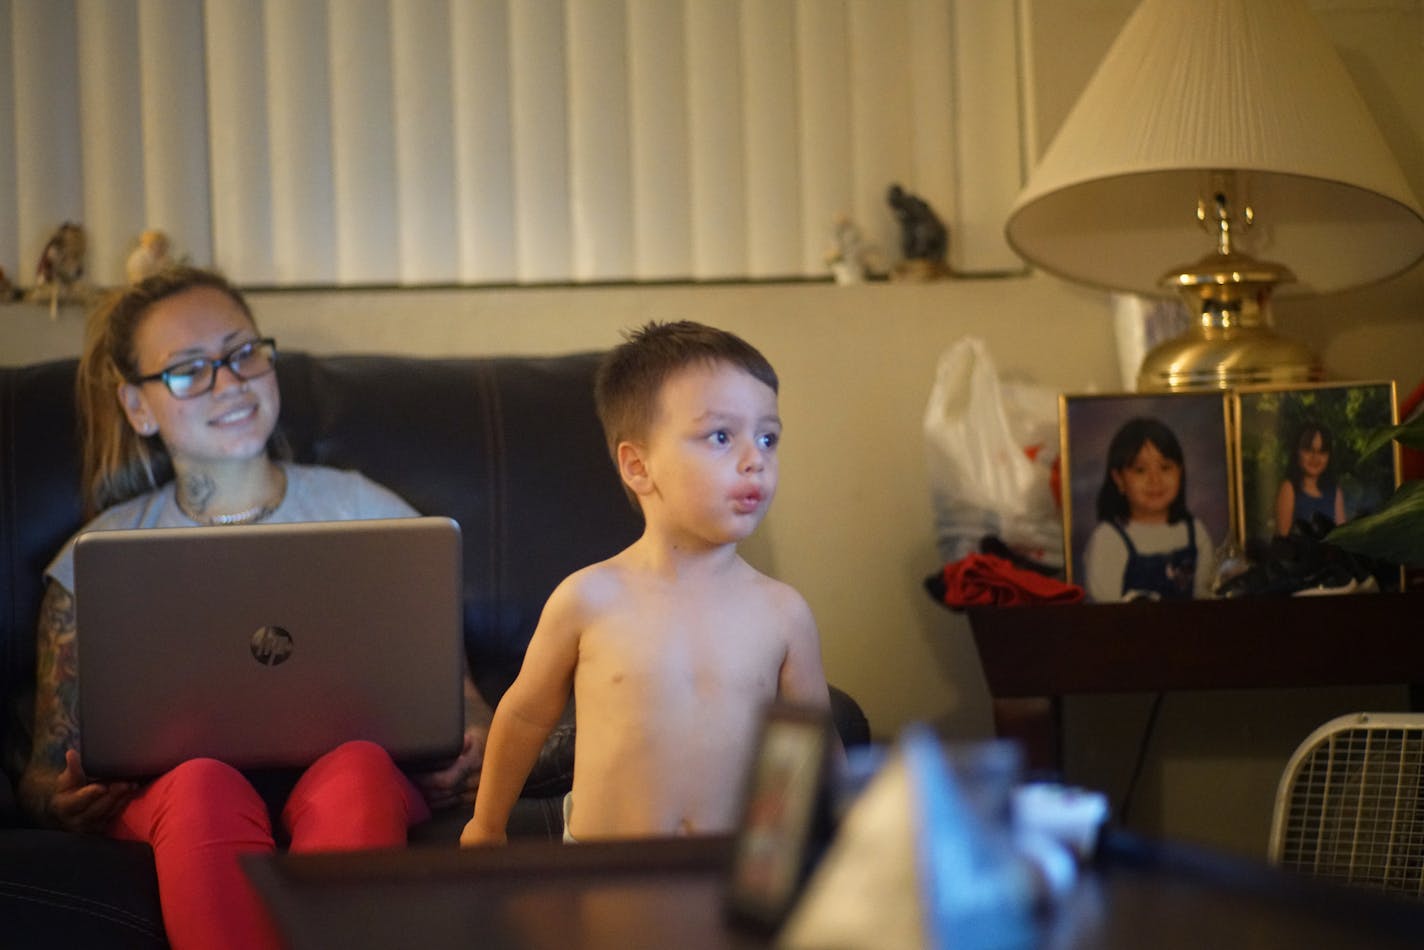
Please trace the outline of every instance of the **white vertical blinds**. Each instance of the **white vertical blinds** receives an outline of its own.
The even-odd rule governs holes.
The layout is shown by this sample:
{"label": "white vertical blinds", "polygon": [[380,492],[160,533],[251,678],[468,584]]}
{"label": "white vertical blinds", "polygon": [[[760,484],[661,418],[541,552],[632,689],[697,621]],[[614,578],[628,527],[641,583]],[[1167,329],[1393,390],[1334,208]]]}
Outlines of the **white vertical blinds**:
{"label": "white vertical blinds", "polygon": [[402,0],[391,5],[390,32],[393,50],[397,194],[399,213],[398,253],[401,282],[413,284],[451,281],[458,277],[457,213],[455,179],[453,91],[450,54],[449,7],[447,0]]}
{"label": "white vertical blinds", "polygon": [[209,179],[210,173],[202,7],[191,0],[138,0],[139,66],[144,212],[140,225],[125,221],[128,241],[149,222],[160,223],[176,245],[198,262],[213,261]]}
{"label": "white vertical blinds", "polygon": [[[893,181],[918,194],[922,189],[909,168],[915,134],[905,53],[911,31],[906,3],[885,10],[865,3],[850,5],[849,31],[852,80],[849,108],[854,178],[854,217],[861,222],[877,220],[886,205],[886,187]],[[922,195],[944,215],[952,212],[945,197]],[[888,228],[882,228],[879,237],[889,241],[893,236]]]}
{"label": "white vertical blinds", "polygon": [[125,243],[133,237],[126,232],[131,222],[145,219],[143,141],[130,131],[142,128],[137,7],[135,0],[108,3],[103,0],[79,0],[76,7],[78,84],[80,115],[90,119],[82,124],[81,177],[83,220],[89,239],[88,265],[97,273],[113,273],[116,265],[121,269]]}
{"label": "white vertical blinds", "polygon": [[633,193],[634,266],[637,278],[644,280],[667,280],[690,277],[692,225],[689,128],[685,106],[687,32],[684,5],[663,0],[631,0],[628,6],[630,100],[631,114],[631,177]]}
{"label": "white vertical blinds", "polygon": [[509,5],[515,223],[512,237],[516,250],[516,276],[523,281],[555,281],[571,277],[570,200],[567,103],[567,73],[563,38],[565,31],[564,3],[559,0],[519,0]]}
{"label": "white vertical blinds", "polygon": [[[953,166],[958,173],[954,193],[960,197],[955,219],[962,248],[960,262],[966,270],[993,270],[1016,258],[1004,238],[1005,219],[1023,181],[1024,157],[1021,130],[1020,97],[1017,83],[1005,81],[999,67],[1005,51],[1012,51],[1018,34],[1014,10],[1010,3],[958,3],[955,29],[960,38],[953,61],[952,85],[955,90],[955,125],[957,129]],[[1002,173],[1005,168],[1016,169],[1012,178]],[[976,42],[963,41],[972,36]]]}
{"label": "white vertical blinds", "polygon": [[687,7],[686,35],[687,91],[684,107],[688,113],[691,190],[692,256],[690,263],[691,276],[700,279],[726,279],[744,274],[746,262],[745,142],[741,119],[744,96],[743,71],[740,54],[740,8],[736,2],[710,3],[690,2]]}
{"label": "white vertical blinds", "polygon": [[262,42],[266,54],[268,145],[266,164],[270,171],[272,268],[276,283],[332,283],[336,275],[334,194],[332,187],[332,113],[327,56],[311,56],[311,50],[330,50],[325,0],[266,0],[262,7]]}
{"label": "white vertical blinds", "polygon": [[471,283],[508,283],[516,280],[515,207],[512,124],[510,25],[505,0],[472,0],[452,6],[451,31],[452,67],[455,100],[456,200],[459,213],[460,275]]}
{"label": "white vertical blinds", "polygon": [[401,278],[397,245],[399,203],[396,189],[389,185],[395,180],[396,156],[392,54],[388,27],[390,15],[386,0],[348,0],[330,6],[327,28],[330,45],[330,74],[342,78],[331,85],[332,183],[336,284],[396,284]]}
{"label": "white vertical blinds", "polygon": [[12,52],[12,18],[8,9],[0,5],[0,50],[6,54],[4,61],[10,64],[9,68],[0,67],[0,268],[13,280],[21,279],[16,272],[15,262],[20,258],[18,236],[20,232],[18,198],[18,189],[9,183],[17,183],[16,164],[15,68]]}
{"label": "white vertical blinds", "polygon": [[795,56],[795,8],[792,0],[743,0],[740,42],[743,53],[745,93],[743,100],[746,163],[745,204],[747,209],[745,273],[756,279],[800,275],[803,220],[798,186],[799,152]]}
{"label": "white vertical blinds", "polygon": [[[968,272],[1011,269],[1013,259],[1004,256],[1003,239],[996,235],[979,236],[989,238],[981,251],[978,241],[966,241],[962,228],[962,211],[965,201],[957,185],[959,142],[977,142],[980,137],[978,130],[968,124],[956,129],[953,63],[957,63],[955,22],[950,7],[935,0],[912,0],[907,77],[914,127],[909,159],[910,179],[926,195],[951,196],[939,212],[953,223],[952,248],[955,267]],[[996,179],[980,186],[999,188],[1007,183],[1008,202],[1012,203],[1020,185],[1016,159],[1006,161],[1004,167],[983,169]],[[990,71],[985,80],[1013,88],[1004,71],[983,63],[978,67]],[[1017,128],[997,129],[997,134],[1013,134],[1013,148],[1019,148]],[[978,36],[974,30],[960,31],[966,38]],[[1008,117],[1010,122],[1017,121],[1016,113]]]}
{"label": "white vertical blinds", "polygon": [[0,163],[0,268],[27,285],[44,243],[61,221],[80,220],[89,231],[91,280],[120,283],[125,256],[141,229],[164,228],[180,252],[254,286],[819,278],[836,215],[849,213],[893,260],[900,236],[884,197],[893,181],[926,198],[951,227],[951,265],[962,273],[1019,268],[1001,235],[1003,219],[1022,180],[1015,5],[974,0],[0,0]]}
{"label": "white vertical blinds", "polygon": [[575,280],[628,279],[634,276],[631,168],[631,133],[626,4],[621,0],[581,0],[567,6],[568,104],[570,171],[570,217]]}
{"label": "white vertical blinds", "polygon": [[14,213],[8,220],[14,230],[12,239],[25,265],[14,259],[0,261],[7,274],[16,273],[17,282],[30,283],[39,254],[53,229],[66,220],[80,220],[84,209],[83,178],[80,151],[77,21],[74,0],[12,0],[9,12],[11,86],[14,120],[5,131],[14,161],[13,193]]}
{"label": "white vertical blinds", "polygon": [[[206,79],[208,102],[209,181],[214,262],[235,280],[252,284],[277,284],[269,119],[269,93],[263,4],[254,0],[209,0],[204,6]],[[164,222],[144,222],[160,229]]]}
{"label": "white vertical blinds", "polygon": [[[829,243],[826,222],[832,222],[838,214],[854,214],[855,182],[849,112],[852,90],[848,13],[843,4],[825,4],[817,0],[799,0],[797,10],[797,58],[799,118],[801,199],[804,220],[814,223],[803,231],[801,267],[812,274],[824,268]],[[862,226],[870,230],[875,219],[861,219]],[[943,196],[927,196],[928,200],[943,202]],[[887,232],[881,227],[877,232],[882,239]]]}

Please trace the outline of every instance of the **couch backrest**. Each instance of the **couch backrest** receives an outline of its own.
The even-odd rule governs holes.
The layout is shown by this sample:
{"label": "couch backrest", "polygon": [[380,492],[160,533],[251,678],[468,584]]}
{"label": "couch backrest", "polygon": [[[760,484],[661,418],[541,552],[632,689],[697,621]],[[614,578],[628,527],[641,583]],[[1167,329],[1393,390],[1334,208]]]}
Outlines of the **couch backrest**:
{"label": "couch backrest", "polygon": [[[297,460],[359,470],[403,496],[422,513],[452,516],[461,524],[464,544],[466,646],[476,681],[490,702],[496,702],[516,674],[544,601],[557,583],[571,571],[617,552],[637,536],[642,523],[623,494],[605,447],[592,402],[592,375],[599,356],[591,353],[549,358],[426,358],[383,356],[320,357],[284,352],[277,364],[282,396],[282,425]],[[3,764],[12,777],[28,746],[27,727],[34,672],[34,643],[43,569],[56,550],[82,523],[73,393],[75,361],[67,360],[20,368],[0,368],[0,679],[0,697],[5,697]]]}

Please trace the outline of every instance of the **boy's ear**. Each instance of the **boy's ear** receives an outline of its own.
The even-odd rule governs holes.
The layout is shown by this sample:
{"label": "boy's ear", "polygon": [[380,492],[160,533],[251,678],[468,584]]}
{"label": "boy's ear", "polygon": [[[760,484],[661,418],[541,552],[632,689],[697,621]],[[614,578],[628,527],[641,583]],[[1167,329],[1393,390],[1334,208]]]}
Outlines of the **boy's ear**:
{"label": "boy's ear", "polygon": [[625,485],[636,495],[646,495],[652,491],[652,481],[647,468],[643,446],[625,440],[617,445],[617,460],[620,476]]}

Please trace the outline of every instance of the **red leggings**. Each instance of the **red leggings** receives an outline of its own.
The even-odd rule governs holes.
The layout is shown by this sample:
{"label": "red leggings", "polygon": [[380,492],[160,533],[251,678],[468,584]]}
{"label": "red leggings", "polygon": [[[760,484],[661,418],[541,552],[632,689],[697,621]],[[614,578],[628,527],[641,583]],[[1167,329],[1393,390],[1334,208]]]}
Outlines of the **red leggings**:
{"label": "red leggings", "polygon": [[[148,842],[154,851],[163,918],[173,948],[251,948],[282,946],[261,902],[239,866],[238,854],[276,852],[266,804],[240,772],[215,759],[196,759],[185,762],[141,790],[109,827],[111,837]],[[408,827],[430,816],[422,796],[379,745],[362,740],[343,744],[316,761],[296,782],[283,808],[280,821],[290,836],[292,852],[332,851],[405,845]]]}

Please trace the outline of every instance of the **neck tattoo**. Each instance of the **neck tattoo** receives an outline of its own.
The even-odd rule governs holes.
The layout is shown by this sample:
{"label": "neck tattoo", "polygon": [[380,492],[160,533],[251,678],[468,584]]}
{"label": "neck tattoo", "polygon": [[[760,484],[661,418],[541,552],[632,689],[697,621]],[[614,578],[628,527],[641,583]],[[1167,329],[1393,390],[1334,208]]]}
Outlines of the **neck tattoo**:
{"label": "neck tattoo", "polygon": [[[208,516],[202,510],[214,492],[215,487],[209,477],[203,476],[185,479],[182,488],[175,496],[180,510],[190,519],[203,526],[224,526],[248,524],[259,522],[270,516],[278,508],[285,497],[287,482],[285,470],[277,467],[278,485],[271,496],[259,504],[243,511]],[[197,510],[189,509],[192,504]]]}

